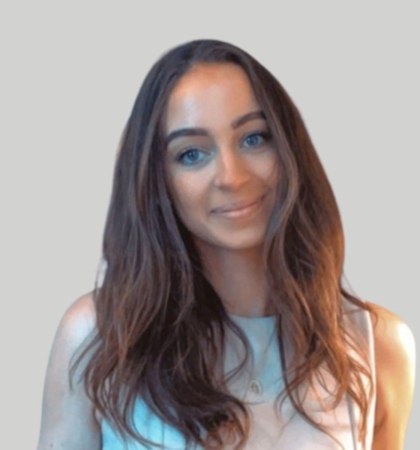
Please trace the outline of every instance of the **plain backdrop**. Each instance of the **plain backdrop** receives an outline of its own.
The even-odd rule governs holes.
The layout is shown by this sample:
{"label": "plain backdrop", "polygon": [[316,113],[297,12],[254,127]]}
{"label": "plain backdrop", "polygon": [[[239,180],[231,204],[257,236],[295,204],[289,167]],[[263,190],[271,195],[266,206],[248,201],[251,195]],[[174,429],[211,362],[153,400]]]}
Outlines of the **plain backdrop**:
{"label": "plain backdrop", "polygon": [[[279,79],[301,111],[334,190],[342,215],[346,240],[345,272],[354,291],[361,297],[392,310],[407,322],[419,342],[419,186],[419,115],[420,94],[419,51],[420,35],[416,2],[326,1],[191,2],[93,1],[42,1],[4,2],[0,8],[1,81],[0,85],[1,279],[1,371],[2,447],[10,449],[34,449],[38,438],[44,377],[51,344],[60,318],[71,303],[92,288],[100,257],[104,221],[110,196],[114,160],[120,136],[144,76],[158,57],[174,46],[198,38],[215,38],[236,44],[254,56]],[[415,450],[420,414],[419,397],[416,393],[405,448]]]}

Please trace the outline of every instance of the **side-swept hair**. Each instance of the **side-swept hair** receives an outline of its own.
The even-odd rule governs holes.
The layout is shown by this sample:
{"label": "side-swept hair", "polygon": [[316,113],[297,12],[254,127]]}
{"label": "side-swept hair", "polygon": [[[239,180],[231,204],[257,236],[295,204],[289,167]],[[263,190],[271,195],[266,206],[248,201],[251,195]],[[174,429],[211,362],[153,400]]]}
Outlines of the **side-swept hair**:
{"label": "side-swept hair", "polygon": [[[281,175],[276,194],[276,202],[264,240],[264,267],[270,288],[270,305],[275,312],[277,334],[285,385],[277,400],[290,399],[297,412],[314,427],[325,431],[305,410],[299,391],[302,386],[314,384],[322,365],[338,383],[334,394],[337,405],[344,397],[351,398],[361,411],[360,438],[366,434],[368,409],[372,394],[373,379],[363,350],[350,335],[344,321],[344,300],[371,312],[369,307],[342,286],[344,251],[343,229],[337,204],[332,189],[297,108],[275,77],[251,56],[235,46],[215,40],[196,40],[177,47],[162,56],[149,72],[139,92],[124,132],[116,162],[112,193],[103,239],[103,255],[106,265],[102,286],[95,282],[94,299],[97,317],[96,335],[72,367],[72,373],[83,357],[88,357],[84,375],[85,388],[97,412],[109,421],[122,436],[131,437],[147,446],[152,444],[134,428],[132,420],[135,401],[139,396],[156,415],[184,435],[188,446],[198,444],[208,448],[222,448],[225,431],[239,438],[238,448],[242,448],[250,431],[249,413],[241,401],[228,392],[226,378],[218,378],[214,369],[223,354],[226,326],[238,335],[249,352],[246,336],[228,315],[220,298],[203,274],[203,265],[191,237],[177,216],[169,197],[164,167],[165,152],[163,122],[168,98],[177,82],[197,63],[231,63],[240,66],[248,76],[258,102],[266,118],[278,156]],[[285,343],[294,350],[290,361],[285,360]],[[355,351],[362,359],[351,356]]]}

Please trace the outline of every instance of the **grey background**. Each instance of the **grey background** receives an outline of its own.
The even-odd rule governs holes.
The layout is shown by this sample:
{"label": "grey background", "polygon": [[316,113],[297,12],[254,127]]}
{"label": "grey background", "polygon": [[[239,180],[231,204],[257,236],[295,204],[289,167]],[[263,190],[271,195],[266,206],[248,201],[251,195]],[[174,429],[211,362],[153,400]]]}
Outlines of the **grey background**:
{"label": "grey background", "polygon": [[[1,207],[0,264],[2,382],[0,396],[7,419],[3,422],[2,441],[7,448],[35,448],[39,429],[43,383],[50,348],[59,320],[68,306],[81,295],[91,290],[98,262],[105,215],[109,199],[116,148],[135,97],[146,72],[161,54],[175,45],[197,38],[216,38],[236,44],[255,56],[280,80],[301,111],[336,194],[344,224],[346,240],[345,272],[353,288],[361,297],[386,307],[405,319],[419,342],[418,306],[419,204],[419,38],[418,15],[414,2],[257,1],[246,6],[241,2],[209,2],[73,1],[23,1],[0,6],[1,83],[0,184]],[[420,413],[419,397],[416,393],[405,448],[414,450]]]}

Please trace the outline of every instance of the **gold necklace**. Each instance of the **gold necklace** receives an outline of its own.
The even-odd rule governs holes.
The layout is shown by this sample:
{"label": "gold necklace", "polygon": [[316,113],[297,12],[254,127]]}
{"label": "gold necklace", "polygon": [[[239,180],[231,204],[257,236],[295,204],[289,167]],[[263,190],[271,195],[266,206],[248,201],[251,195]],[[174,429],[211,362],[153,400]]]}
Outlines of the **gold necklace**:
{"label": "gold necklace", "polygon": [[262,369],[267,362],[268,352],[269,347],[272,341],[276,331],[275,327],[268,341],[265,349],[263,358],[261,360],[257,370],[253,369],[252,374],[251,372],[251,377],[248,383],[246,393],[250,390],[256,395],[260,395],[264,392],[262,382],[258,378]]}

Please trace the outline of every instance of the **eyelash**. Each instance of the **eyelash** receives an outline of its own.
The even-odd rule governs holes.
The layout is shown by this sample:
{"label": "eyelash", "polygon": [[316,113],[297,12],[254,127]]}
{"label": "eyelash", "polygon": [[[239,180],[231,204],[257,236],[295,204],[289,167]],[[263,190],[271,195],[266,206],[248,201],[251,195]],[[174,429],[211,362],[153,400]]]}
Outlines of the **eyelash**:
{"label": "eyelash", "polygon": [[[200,163],[202,161],[200,160],[187,164],[184,163],[184,157],[189,153],[193,151],[197,152],[201,152],[201,150],[195,147],[191,147],[186,149],[176,156],[176,161],[187,166],[192,166]],[[271,138],[271,134],[267,131],[262,131],[264,132],[253,132],[244,137],[243,142],[244,142],[251,137],[257,136],[262,138],[263,142],[254,146],[251,145],[251,147],[259,147],[263,145],[268,142]]]}
{"label": "eyelash", "polygon": [[191,152],[199,152],[201,151],[197,148],[193,147],[189,148],[187,148],[187,149],[176,156],[176,161],[180,163],[185,165],[190,166],[197,164],[197,162],[190,163],[185,164],[184,159],[185,156]]}
{"label": "eyelash", "polygon": [[[254,136],[258,136],[263,138],[263,143],[259,145],[262,145],[270,140],[271,136],[269,132],[267,131],[263,131],[265,132],[253,132],[247,135],[243,140],[244,141],[249,138]],[[258,144],[257,145],[258,147]]]}

